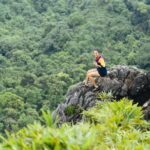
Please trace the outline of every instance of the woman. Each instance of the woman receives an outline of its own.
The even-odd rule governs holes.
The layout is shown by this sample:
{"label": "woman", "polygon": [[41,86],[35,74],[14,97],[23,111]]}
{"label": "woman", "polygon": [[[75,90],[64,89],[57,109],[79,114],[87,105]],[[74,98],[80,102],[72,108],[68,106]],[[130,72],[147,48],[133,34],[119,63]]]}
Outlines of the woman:
{"label": "woman", "polygon": [[95,60],[94,64],[96,67],[96,69],[92,69],[87,72],[86,78],[84,82],[86,86],[88,86],[87,84],[89,80],[91,81],[95,88],[96,89],[99,87],[97,86],[95,81],[93,77],[101,77],[99,76],[103,77],[107,75],[107,71],[106,66],[104,59],[100,53],[99,54],[98,49],[94,49],[93,51],[94,57],[95,55]]}

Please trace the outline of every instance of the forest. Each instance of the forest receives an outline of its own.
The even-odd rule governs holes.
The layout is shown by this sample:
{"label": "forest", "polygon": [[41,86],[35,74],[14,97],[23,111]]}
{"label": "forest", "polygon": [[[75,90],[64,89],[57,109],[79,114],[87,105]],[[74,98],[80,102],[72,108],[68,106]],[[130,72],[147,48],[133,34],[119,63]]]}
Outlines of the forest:
{"label": "forest", "polygon": [[132,65],[137,67],[146,71],[150,71],[150,0],[76,0],[0,0],[0,133],[5,135],[5,130],[11,132],[15,132],[29,124],[30,124],[41,119],[42,110],[49,111],[47,110],[53,111],[59,103],[63,101],[68,88],[68,87],[77,82],[84,80],[86,72],[88,69],[93,67],[92,60],[93,62],[92,49],[98,47],[105,58],[108,68],[112,67],[114,65]]}

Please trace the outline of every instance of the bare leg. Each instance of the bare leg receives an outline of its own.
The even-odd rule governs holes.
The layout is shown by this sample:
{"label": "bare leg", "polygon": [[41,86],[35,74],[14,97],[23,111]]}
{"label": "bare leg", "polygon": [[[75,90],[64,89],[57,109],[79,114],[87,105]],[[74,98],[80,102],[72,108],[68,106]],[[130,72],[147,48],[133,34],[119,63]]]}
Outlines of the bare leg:
{"label": "bare leg", "polygon": [[93,77],[91,75],[89,78],[92,83],[94,86],[95,88],[97,86],[95,81]]}
{"label": "bare leg", "polygon": [[97,70],[89,73],[88,72],[88,76],[87,74],[89,80],[91,81],[95,88],[96,87],[97,87],[95,80],[93,77],[99,77],[100,76]]}
{"label": "bare leg", "polygon": [[89,73],[97,71],[95,67],[94,69],[87,70],[89,71],[86,73]]}
{"label": "bare leg", "polygon": [[86,77],[84,81],[84,82],[86,86],[89,80],[89,74],[93,72],[94,72],[98,71],[95,69],[92,69],[88,70],[88,71],[86,75]]}

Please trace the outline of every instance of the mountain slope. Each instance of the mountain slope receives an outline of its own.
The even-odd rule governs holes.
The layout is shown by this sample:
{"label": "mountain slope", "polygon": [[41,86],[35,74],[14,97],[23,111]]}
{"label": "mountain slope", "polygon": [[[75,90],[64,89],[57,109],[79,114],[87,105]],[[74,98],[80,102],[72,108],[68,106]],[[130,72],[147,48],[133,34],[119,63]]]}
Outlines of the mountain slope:
{"label": "mountain slope", "polygon": [[[14,120],[9,113],[1,113],[2,116],[0,122],[0,132],[4,132],[5,129],[14,131],[27,124],[33,122],[34,118],[38,119],[38,115],[41,109],[47,110],[49,109],[54,110],[60,102],[64,100],[68,87],[73,84],[83,80],[87,70],[93,67],[92,64],[93,59],[91,52],[93,48],[98,47],[105,57],[107,62],[107,66],[111,67],[114,65],[122,64],[135,65],[142,69],[149,70],[150,68],[150,55],[149,50],[150,36],[150,6],[149,0],[91,0],[41,0],[0,0],[0,96],[5,98],[1,101],[7,101],[6,106],[9,105],[9,95],[14,95],[14,97],[18,97],[24,105],[24,107],[21,111],[22,117],[18,117],[18,111],[13,110],[17,117]],[[31,118],[26,116],[26,110],[29,110]],[[11,125],[10,127],[5,125],[4,121]],[[13,111],[8,106],[9,112]]]}
{"label": "mountain slope", "polygon": [[113,68],[112,68],[109,73],[107,77],[99,77],[97,81],[98,89],[97,91],[93,91],[93,86],[89,84],[87,88],[82,82],[73,86],[69,89],[64,103],[58,105],[57,109],[53,112],[53,117],[54,119],[58,117],[59,118],[59,122],[60,124],[66,122],[78,122],[81,118],[81,117],[80,113],[84,110],[86,110],[91,107],[95,105],[96,101],[98,100],[101,102],[105,101],[105,94],[101,93],[102,92],[107,92],[107,93],[111,92],[113,96],[117,99],[120,99],[124,97],[128,97],[129,99],[133,99],[134,103],[139,103],[137,104],[142,106],[142,105],[147,102],[144,106],[145,111],[145,115],[146,119],[150,119],[150,103],[147,101],[150,101],[150,75],[148,72],[147,74],[142,71],[132,67],[122,66],[117,66]]}

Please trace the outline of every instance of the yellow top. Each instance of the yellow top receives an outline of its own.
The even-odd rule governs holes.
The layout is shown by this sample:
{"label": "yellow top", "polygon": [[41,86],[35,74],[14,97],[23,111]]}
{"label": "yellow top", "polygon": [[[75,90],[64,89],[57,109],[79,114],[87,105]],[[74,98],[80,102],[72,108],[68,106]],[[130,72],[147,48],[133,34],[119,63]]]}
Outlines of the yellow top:
{"label": "yellow top", "polygon": [[106,66],[105,62],[103,58],[101,58],[100,57],[99,62],[103,68],[104,67]]}

